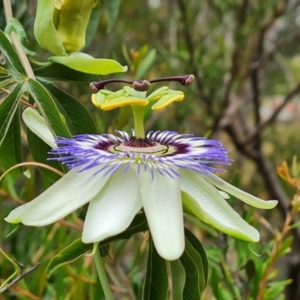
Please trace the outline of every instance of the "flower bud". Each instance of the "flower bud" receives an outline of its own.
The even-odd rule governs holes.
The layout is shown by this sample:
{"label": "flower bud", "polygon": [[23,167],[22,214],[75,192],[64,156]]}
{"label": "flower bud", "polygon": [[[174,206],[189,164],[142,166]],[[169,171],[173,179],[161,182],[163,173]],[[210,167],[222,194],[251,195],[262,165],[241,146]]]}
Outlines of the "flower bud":
{"label": "flower bud", "polygon": [[38,0],[37,11],[34,27],[34,31],[35,37],[39,44],[42,48],[57,56],[63,56],[69,53],[78,51],[85,45],[85,35],[92,9],[95,4],[95,0]]}
{"label": "flower bud", "polygon": [[92,9],[95,3],[95,0],[64,0],[62,5],[60,9],[59,22],[57,28],[58,33],[61,41],[67,53],[68,52],[75,52],[80,50],[85,44],[85,35]]}

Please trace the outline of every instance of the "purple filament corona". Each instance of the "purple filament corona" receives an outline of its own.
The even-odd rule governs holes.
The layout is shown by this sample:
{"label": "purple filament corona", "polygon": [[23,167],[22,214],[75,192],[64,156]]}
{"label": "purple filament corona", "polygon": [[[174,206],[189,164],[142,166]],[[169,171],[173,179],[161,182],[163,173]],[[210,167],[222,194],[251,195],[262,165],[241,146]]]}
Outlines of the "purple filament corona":
{"label": "purple filament corona", "polygon": [[152,178],[155,170],[161,175],[167,175],[171,177],[178,176],[177,168],[189,169],[199,173],[205,174],[216,171],[225,171],[214,166],[215,165],[229,165],[231,161],[227,156],[228,150],[222,147],[221,142],[200,137],[195,137],[191,134],[179,134],[175,132],[167,131],[150,131],[144,139],[129,135],[125,132],[121,131],[117,131],[119,137],[111,134],[93,135],[88,134],[76,135],[71,139],[59,137],[56,141],[58,148],[52,150],[50,153],[58,156],[48,159],[58,161],[66,165],[69,169],[76,168],[81,172],[94,168],[96,174],[100,173],[104,176],[111,175],[120,170],[126,173],[130,167],[135,167],[136,173],[149,170],[152,174]]}

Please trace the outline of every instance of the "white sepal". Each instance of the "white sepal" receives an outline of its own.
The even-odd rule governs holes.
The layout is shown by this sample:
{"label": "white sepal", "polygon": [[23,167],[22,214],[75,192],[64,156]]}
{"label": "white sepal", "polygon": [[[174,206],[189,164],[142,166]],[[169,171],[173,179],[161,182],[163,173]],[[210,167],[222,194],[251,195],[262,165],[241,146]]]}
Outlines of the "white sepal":
{"label": "white sepal", "polygon": [[190,170],[180,170],[181,180],[182,199],[185,211],[196,216],[204,222],[213,226],[217,229],[225,233],[250,242],[258,242],[260,237],[258,231],[239,216],[239,214],[234,210],[231,207],[227,202],[210,183],[203,179],[201,174],[196,173]]}

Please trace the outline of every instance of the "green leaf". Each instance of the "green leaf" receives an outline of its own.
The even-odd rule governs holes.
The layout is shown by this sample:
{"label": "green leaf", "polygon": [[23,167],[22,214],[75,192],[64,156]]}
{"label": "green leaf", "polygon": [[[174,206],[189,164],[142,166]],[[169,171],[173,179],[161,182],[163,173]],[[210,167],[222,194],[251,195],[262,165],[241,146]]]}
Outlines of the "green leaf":
{"label": "green leaf", "polygon": [[268,284],[268,287],[264,295],[264,299],[269,300],[277,299],[278,296],[284,292],[285,287],[293,282],[292,279],[286,279],[288,280],[284,280],[272,282]]}
{"label": "green leaf", "polygon": [[112,29],[117,19],[119,12],[120,4],[120,0],[108,0],[107,2],[106,0],[107,10],[108,8],[109,21],[107,31],[108,34]]}
{"label": "green leaf", "polygon": [[286,238],[279,246],[279,248],[276,255],[276,258],[280,258],[282,256],[286,255],[286,254],[291,252],[292,248],[293,236],[290,236]]}
{"label": "green leaf", "polygon": [[90,18],[87,28],[85,38],[85,47],[89,46],[89,45],[92,41],[97,31],[99,24],[101,16],[101,1],[97,1],[95,7],[93,7]]}
{"label": "green leaf", "polygon": [[36,53],[27,49],[28,41],[26,33],[22,25],[17,19],[13,18],[12,18],[5,28],[5,33],[9,35],[11,32],[15,32],[22,46],[24,51],[27,55],[32,55],[33,57]]}
{"label": "green leaf", "polygon": [[[48,161],[47,159],[50,157],[48,153],[51,149],[51,147],[44,142],[30,130],[28,128],[27,132],[27,136],[28,146],[33,159],[36,162],[42,163],[50,166],[64,173],[66,172],[60,163],[59,163],[55,161]],[[52,183],[53,183],[60,179],[62,177],[57,174],[45,168],[40,167],[39,170],[44,177]]]}
{"label": "green leaf", "polygon": [[[13,115],[9,130],[4,139],[0,147],[0,162],[4,169],[8,169],[13,166],[21,162],[22,162],[22,149],[20,129],[19,110],[17,105],[17,108],[14,115]],[[16,175],[21,175],[20,169],[16,169],[10,172]]]}
{"label": "green leaf", "polygon": [[171,291],[172,295],[171,296],[172,300],[182,300],[184,287],[186,278],[186,274],[184,268],[179,259],[176,259],[178,260],[168,262],[169,266],[170,276],[170,281],[172,285]]}
{"label": "green leaf", "polygon": [[10,72],[6,69],[0,66],[0,77],[6,77],[10,75]]}
{"label": "green leaf", "polygon": [[45,84],[46,87],[61,105],[65,112],[65,117],[68,116],[74,127],[76,134],[93,134],[97,133],[97,129],[94,121],[92,117],[84,105],[68,94],[64,92],[55,86],[51,84]]}
{"label": "green leaf", "polygon": [[220,287],[219,285],[220,281],[220,277],[222,276],[218,276],[218,273],[216,269],[214,268],[212,268],[210,273],[210,285],[212,289],[213,293],[215,297],[215,299],[221,299],[220,296]]}
{"label": "green leaf", "polygon": [[17,84],[13,90],[8,95],[1,104],[0,107],[0,147],[9,129],[11,123],[15,114],[17,111],[19,100],[23,92],[22,90],[22,86],[21,84]]}
{"label": "green leaf", "polygon": [[58,63],[66,66],[72,69],[86,73],[93,74],[99,74],[104,75],[114,73],[127,71],[127,67],[121,66],[117,61],[110,59],[96,59],[91,56],[84,53],[77,52],[67,56],[53,56],[49,58],[50,61]]}
{"label": "green leaf", "polygon": [[10,79],[5,79],[7,80],[0,81],[0,89],[1,89],[14,83],[17,83],[17,81]]}
{"label": "green leaf", "polygon": [[143,289],[143,295],[142,300],[163,299],[167,299],[168,291],[168,278],[167,261],[159,256],[154,246],[152,239],[150,237],[149,242],[149,247],[147,267],[147,271]]}
{"label": "green leaf", "polygon": [[300,220],[296,221],[298,222],[293,223],[290,227],[292,229],[296,228],[300,226]]}
{"label": "green leaf", "polygon": [[93,244],[85,244],[80,240],[82,239],[78,239],[74,241],[71,244],[66,247],[51,259],[47,267],[47,273],[49,277],[54,270],[66,264],[70,263],[86,253],[87,252],[93,249]]}
{"label": "green leaf", "polygon": [[5,57],[9,62],[11,66],[15,69],[16,72],[23,75],[24,76],[26,76],[26,73],[24,68],[20,60],[18,55],[15,50],[6,36],[3,31],[0,30],[0,50]]}
{"label": "green leaf", "polygon": [[203,267],[204,276],[205,282],[205,287],[207,283],[208,273],[208,262],[206,254],[204,249],[201,243],[189,230],[185,228],[185,236],[186,238],[191,244],[194,249],[199,255],[200,256]]}
{"label": "green leaf", "polygon": [[206,255],[203,248],[201,244],[198,240],[192,233],[185,229],[186,243],[184,254],[179,258],[185,270],[186,274],[186,281],[184,289],[183,298],[189,300],[197,299],[201,299],[201,296],[205,288],[207,282],[208,270],[208,265]]}
{"label": "green leaf", "polygon": [[137,80],[142,79],[142,78],[150,68],[154,61],[156,56],[156,51],[157,50],[153,49],[145,56],[143,60],[138,67],[137,71],[136,72],[135,79]]}
{"label": "green leaf", "polygon": [[43,85],[33,79],[29,79],[26,85],[28,90],[33,98],[35,102],[38,106],[42,115],[49,124],[50,128],[55,135],[63,137],[70,137],[72,136],[61,113],[60,113],[54,100],[50,94]]}
{"label": "green leaf", "polygon": [[[53,257],[50,261],[47,267],[47,273],[49,277],[53,271],[63,265],[71,262],[75,260],[83,255],[87,252],[92,250],[94,245],[92,244],[84,244],[79,238],[65,248],[58,254]],[[129,239],[133,234],[147,230],[148,228],[147,222],[144,214],[138,214],[134,219],[129,227],[123,232],[115,236],[110,237],[104,240],[99,243],[99,247],[104,246],[112,242],[123,239]]]}
{"label": "green leaf", "polygon": [[88,82],[99,81],[99,76],[97,75],[93,75],[77,71],[69,68],[63,65],[54,63],[49,63],[49,65],[42,67],[36,68],[34,71],[37,79],[44,82],[45,81],[49,82],[58,81],[83,82],[84,83]]}

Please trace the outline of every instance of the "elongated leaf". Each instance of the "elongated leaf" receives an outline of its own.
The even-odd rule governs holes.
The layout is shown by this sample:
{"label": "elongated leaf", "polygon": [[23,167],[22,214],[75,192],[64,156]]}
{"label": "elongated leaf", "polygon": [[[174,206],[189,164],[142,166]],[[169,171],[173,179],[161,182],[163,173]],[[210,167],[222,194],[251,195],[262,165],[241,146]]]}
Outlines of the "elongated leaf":
{"label": "elongated leaf", "polygon": [[6,36],[3,31],[0,30],[0,50],[8,61],[9,61],[11,66],[15,69],[16,72],[25,76],[26,74],[25,70],[15,50]]}
{"label": "elongated leaf", "polygon": [[[63,265],[71,262],[75,260],[83,255],[87,252],[93,250],[93,244],[84,244],[79,238],[62,250],[62,251],[52,258],[47,267],[47,273],[49,277],[53,271]],[[144,214],[138,214],[134,219],[129,227],[124,232],[112,237],[110,237],[99,243],[99,247],[104,246],[112,242],[123,239],[129,239],[133,234],[144,231],[148,229],[147,222]]]}
{"label": "elongated leaf", "polygon": [[85,47],[89,46],[93,39],[97,31],[99,25],[102,9],[101,11],[102,5],[101,1],[97,1],[95,7],[93,7],[88,25],[86,32],[85,39]]}
{"label": "elongated leaf", "polygon": [[0,66],[0,79],[2,77],[6,77],[10,75],[10,72],[6,69]]}
{"label": "elongated leaf", "polygon": [[147,271],[143,289],[143,295],[142,300],[162,299],[167,299],[168,291],[168,278],[167,261],[159,256],[154,246],[152,239],[149,239],[149,247],[147,267]]}
{"label": "elongated leaf", "polygon": [[0,105],[0,147],[9,129],[9,127],[17,110],[19,100],[22,94],[22,85],[18,83],[15,87]]}
{"label": "elongated leaf", "polygon": [[0,89],[1,89],[12,84],[17,83],[17,81],[10,79],[5,79],[7,80],[0,81]]}
{"label": "elongated leaf", "polygon": [[107,31],[107,33],[109,33],[114,25],[117,19],[119,13],[120,1],[121,0],[108,0],[107,2],[106,0],[107,10],[108,8],[109,21]]}
{"label": "elongated leaf", "polygon": [[60,103],[66,114],[65,117],[68,116],[75,130],[75,134],[93,134],[97,133],[97,129],[94,121],[92,117],[84,105],[68,94],[64,92],[55,86],[51,84],[46,84],[47,88],[59,103]]}
{"label": "elongated leaf", "polygon": [[77,52],[72,54],[68,56],[53,56],[49,58],[50,61],[58,63],[66,66],[72,69],[83,72],[91,74],[99,74],[104,75],[114,73],[127,71],[127,67],[121,66],[117,61],[110,59],[98,59],[84,53]]}
{"label": "elongated leaf", "polygon": [[[51,156],[47,153],[51,150],[50,146],[45,143],[30,130],[28,128],[27,132],[27,136],[28,146],[31,153],[32,157],[35,162],[39,162],[50,166],[64,173],[66,173],[67,167],[65,170],[61,164],[55,161],[50,161],[46,160]],[[39,170],[43,175],[46,178],[52,183],[56,182],[57,180],[61,178],[59,175],[45,168],[40,167]]]}
{"label": "elongated leaf", "polygon": [[28,55],[34,56],[36,53],[27,49],[28,43],[29,42],[27,37],[26,32],[24,28],[20,22],[17,19],[13,18],[12,18],[5,28],[5,33],[9,35],[11,32],[15,32],[23,48],[23,51]]}
{"label": "elongated leaf", "polygon": [[185,236],[200,256],[202,262],[204,275],[205,282],[205,286],[207,284],[208,272],[208,262],[206,254],[204,249],[202,245],[198,239],[187,229],[185,227]]}
{"label": "elongated leaf", "polygon": [[186,274],[184,268],[179,259],[177,259],[177,260],[169,262],[170,276],[172,287],[171,291],[172,295],[171,295],[172,300],[182,300],[183,298],[183,292],[186,279]]}
{"label": "elongated leaf", "polygon": [[34,70],[35,74],[36,75],[38,80],[43,81],[51,82],[56,81],[69,81],[82,82],[87,83],[95,81],[99,81],[99,77],[98,75],[90,74],[85,73],[71,69],[61,64],[51,63],[51,64],[43,67],[39,67]]}
{"label": "elongated leaf", "polygon": [[207,280],[207,262],[206,258],[205,253],[200,242],[193,236],[193,234],[186,229],[185,231],[186,239],[186,246],[183,255],[179,258],[185,270],[186,274],[186,281],[183,295],[183,299],[190,300],[196,300],[201,299],[201,296],[205,288]]}
{"label": "elongated leaf", "polygon": [[60,113],[54,100],[50,94],[43,85],[33,79],[29,79],[26,85],[30,93],[34,100],[37,104],[41,111],[40,111],[43,116],[48,123],[50,127],[54,134],[55,135],[65,137],[70,137],[72,136],[61,113]]}
{"label": "elongated leaf", "polygon": [[[12,118],[8,133],[6,135],[0,147],[0,162],[4,169],[8,169],[13,166],[21,162],[22,160],[22,150],[21,139],[20,128],[19,111],[18,106]],[[17,175],[20,175],[21,173],[19,169],[14,169],[16,170],[11,171]]]}
{"label": "elongated leaf", "polygon": [[146,73],[150,68],[154,61],[156,56],[156,51],[157,50],[153,49],[146,55],[141,63],[138,67],[135,78],[137,79],[141,79]]}

